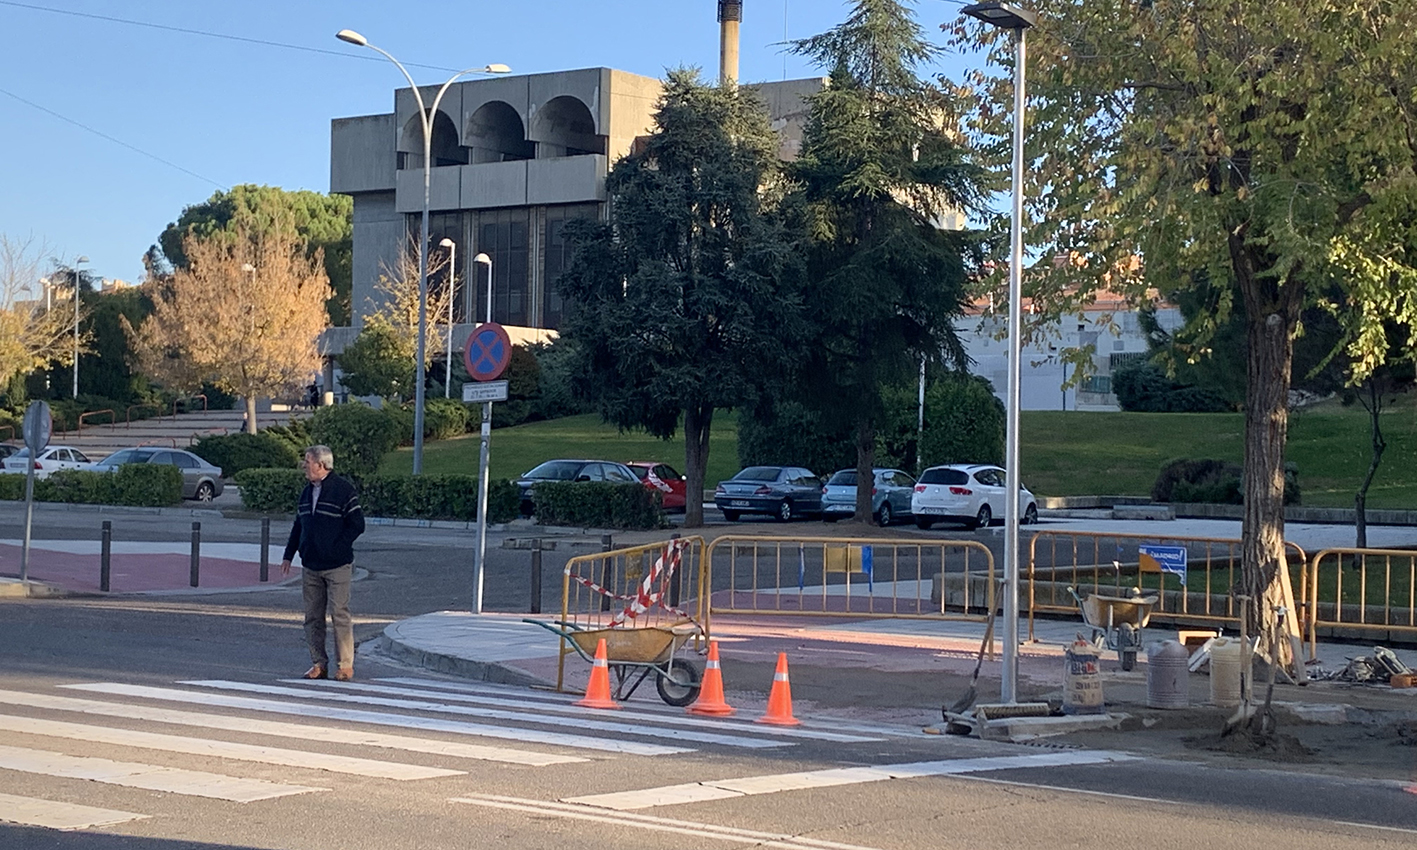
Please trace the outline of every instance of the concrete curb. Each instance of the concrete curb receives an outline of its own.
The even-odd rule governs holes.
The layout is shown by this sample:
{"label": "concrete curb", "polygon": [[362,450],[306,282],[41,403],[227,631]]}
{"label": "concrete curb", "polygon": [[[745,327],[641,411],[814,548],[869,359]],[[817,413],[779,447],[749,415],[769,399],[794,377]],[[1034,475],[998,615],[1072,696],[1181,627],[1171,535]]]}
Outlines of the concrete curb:
{"label": "concrete curb", "polygon": [[79,595],[67,589],[36,580],[21,581],[17,579],[7,578],[0,578],[0,598],[61,598]]}
{"label": "concrete curb", "polygon": [[[74,512],[128,514],[155,516],[184,516],[222,518],[225,514],[222,510],[213,508],[161,507],[124,506],[120,505],[99,505],[84,503],[47,502],[35,501],[34,506],[36,512]],[[23,501],[15,501],[15,505],[23,505]]]}
{"label": "concrete curb", "polygon": [[979,737],[983,740],[1018,742],[1097,729],[1118,729],[1131,715],[1119,713],[1114,714],[1003,718],[991,720],[980,724]]}
{"label": "concrete curb", "polygon": [[555,687],[554,682],[503,663],[479,661],[460,657],[413,645],[404,641],[399,632],[400,623],[393,623],[386,627],[377,644],[379,652],[397,661],[437,672],[468,679],[493,683],[532,687]]}

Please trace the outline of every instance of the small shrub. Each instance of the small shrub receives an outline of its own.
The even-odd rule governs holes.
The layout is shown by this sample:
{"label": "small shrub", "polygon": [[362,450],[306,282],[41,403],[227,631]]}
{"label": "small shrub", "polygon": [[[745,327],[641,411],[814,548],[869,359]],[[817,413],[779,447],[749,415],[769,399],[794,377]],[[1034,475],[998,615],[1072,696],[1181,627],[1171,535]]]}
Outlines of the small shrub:
{"label": "small shrub", "polygon": [[[128,464],[110,473],[81,470],[58,470],[43,481],[36,480],[35,497],[38,501],[153,507],[163,507],[178,504],[182,499],[182,473],[175,467],[164,464]],[[22,500],[24,476],[5,476],[19,479],[18,494],[14,497]]]}
{"label": "small shrub", "polygon": [[430,439],[441,440],[459,436],[466,432],[469,420],[469,409],[463,402],[451,399],[436,398],[426,400],[424,423],[424,437]]}
{"label": "small shrub", "polygon": [[238,433],[203,437],[190,450],[210,463],[221,468],[223,476],[229,478],[246,469],[259,468],[295,468],[300,459],[299,451],[305,447],[296,448],[288,441],[264,430],[256,434]]}
{"label": "small shrub", "polygon": [[[1152,501],[1207,504],[1244,504],[1243,471],[1238,464],[1212,459],[1183,459],[1170,462],[1164,466],[1152,490]],[[1300,504],[1301,495],[1296,464],[1285,463],[1283,504],[1288,505]]]}
{"label": "small shrub", "polygon": [[992,385],[987,379],[977,376],[959,376],[937,381],[927,389],[925,427],[920,452],[921,467],[949,463],[1002,463],[1004,459],[1006,413],[1004,405],[994,393]]}
{"label": "small shrub", "polygon": [[337,472],[359,478],[374,474],[384,455],[398,445],[398,435],[396,420],[388,414],[360,403],[350,403],[321,408],[311,417],[309,430],[312,443],[329,446],[333,453]]}
{"label": "small shrub", "polygon": [[308,419],[290,419],[285,426],[269,426],[260,432],[281,440],[289,445],[296,454],[298,460],[301,453],[314,442],[310,436]]}
{"label": "small shrub", "polygon": [[235,481],[239,488],[243,507],[248,510],[260,512],[293,514],[298,504],[299,496],[306,483],[303,471],[298,469],[285,468],[281,469],[248,469],[236,474]]}
{"label": "small shrub", "polygon": [[636,483],[594,482],[539,482],[534,490],[535,513],[537,524],[626,529],[655,529],[667,526],[662,509],[661,494]]}

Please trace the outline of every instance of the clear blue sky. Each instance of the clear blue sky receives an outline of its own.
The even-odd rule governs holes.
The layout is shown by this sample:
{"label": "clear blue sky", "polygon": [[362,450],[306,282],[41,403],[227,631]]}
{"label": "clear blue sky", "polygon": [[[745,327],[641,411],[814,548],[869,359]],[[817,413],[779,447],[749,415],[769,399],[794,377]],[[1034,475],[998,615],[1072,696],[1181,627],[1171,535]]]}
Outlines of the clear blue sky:
{"label": "clear blue sky", "polygon": [[[677,66],[697,66],[716,76],[718,43],[715,0],[446,0],[442,2],[346,0],[244,0],[222,3],[169,0],[0,0],[0,232],[13,238],[33,237],[63,261],[86,255],[95,274],[133,281],[142,275],[141,255],[185,206],[203,201],[217,189],[245,182],[328,191],[330,119],[392,110],[394,87],[405,85],[396,68],[376,54],[334,40],[339,28],[353,28],[403,61],[421,84],[438,83],[464,67],[501,61],[520,74],[603,65],[654,77]],[[844,19],[848,5],[838,0],[745,0],[741,40],[741,79],[748,81],[803,77],[820,73],[795,56],[785,55],[778,43],[826,31]],[[938,24],[957,17],[958,3],[924,0],[917,5],[919,20],[934,41],[941,41]],[[219,34],[222,38],[103,19]],[[276,42],[329,53],[257,43]]]}

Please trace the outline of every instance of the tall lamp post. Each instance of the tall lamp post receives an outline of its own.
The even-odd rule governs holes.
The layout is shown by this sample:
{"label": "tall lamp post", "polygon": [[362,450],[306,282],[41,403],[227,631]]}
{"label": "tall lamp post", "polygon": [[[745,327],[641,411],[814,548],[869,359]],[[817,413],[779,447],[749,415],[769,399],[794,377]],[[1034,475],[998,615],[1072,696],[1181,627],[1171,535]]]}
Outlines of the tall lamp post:
{"label": "tall lamp post", "polygon": [[1014,46],[1014,90],[1011,229],[1009,271],[1007,416],[1005,469],[1006,473],[1004,555],[1005,590],[1004,597],[1003,663],[1001,697],[1005,704],[1017,703],[1019,631],[1019,498],[1020,484],[1019,451],[1021,325],[1022,227],[1023,203],[1023,142],[1024,138],[1026,30],[1038,24],[1035,14],[1010,3],[989,0],[964,7],[961,12],[985,23],[1011,32]]}
{"label": "tall lamp post", "polygon": [[[481,614],[483,606],[484,568],[485,563],[490,440],[492,402],[484,402],[480,434],[480,459],[479,472],[478,533],[479,538],[475,571],[474,613]],[[492,323],[492,260],[487,253],[479,253],[473,258],[474,264],[487,266],[486,323]]]}
{"label": "tall lamp post", "polygon": [[431,106],[425,107],[420,89],[404,66],[388,52],[369,43],[365,37],[351,29],[342,29],[335,35],[339,40],[361,47],[368,47],[392,61],[409,83],[418,108],[423,137],[423,197],[419,254],[419,315],[416,348],[416,386],[413,457],[413,475],[421,475],[424,438],[423,431],[425,401],[427,310],[427,254],[429,243],[429,224],[431,165],[431,137],[433,121],[442,98],[451,84],[467,74],[510,74],[510,68],[503,64],[493,64],[461,71],[449,78],[438,90]]}
{"label": "tall lamp post", "polygon": [[74,296],[75,301],[73,331],[73,370],[72,393],[73,398],[77,400],[79,375],[79,329],[81,278],[78,266],[89,262],[88,256],[80,256],[74,261],[73,274]]}
{"label": "tall lamp post", "polygon": [[454,316],[453,303],[455,291],[456,263],[456,243],[450,238],[445,238],[440,241],[440,246],[449,250],[449,257],[448,302],[445,365],[445,399],[450,398],[452,350],[453,338],[453,322]]}

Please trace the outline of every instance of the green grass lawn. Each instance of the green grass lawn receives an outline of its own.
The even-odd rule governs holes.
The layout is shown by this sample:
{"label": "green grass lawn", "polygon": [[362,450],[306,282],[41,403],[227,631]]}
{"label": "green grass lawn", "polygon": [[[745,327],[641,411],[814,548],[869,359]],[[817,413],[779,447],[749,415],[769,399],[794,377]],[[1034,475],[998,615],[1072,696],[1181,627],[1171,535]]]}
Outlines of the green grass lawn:
{"label": "green grass lawn", "polygon": [[[1161,465],[1172,459],[1205,457],[1242,462],[1244,414],[1172,414],[1033,411],[1022,413],[1022,476],[1028,487],[1040,495],[1148,495]],[[557,457],[663,461],[684,472],[684,449],[682,436],[665,442],[641,433],[621,433],[592,414],[495,430],[492,437],[491,472],[494,478],[514,478],[542,461]],[[1367,470],[1370,442],[1367,414],[1360,408],[1327,403],[1291,415],[1287,458],[1297,464],[1304,505],[1352,507],[1354,493]],[[1369,508],[1417,508],[1417,399],[1407,399],[1382,417],[1388,447],[1369,493]],[[477,473],[479,445],[477,434],[426,444],[424,466],[427,473]],[[709,487],[737,472],[736,416],[722,411],[714,417],[707,481]],[[382,472],[409,472],[412,449],[404,448],[385,457]]]}

